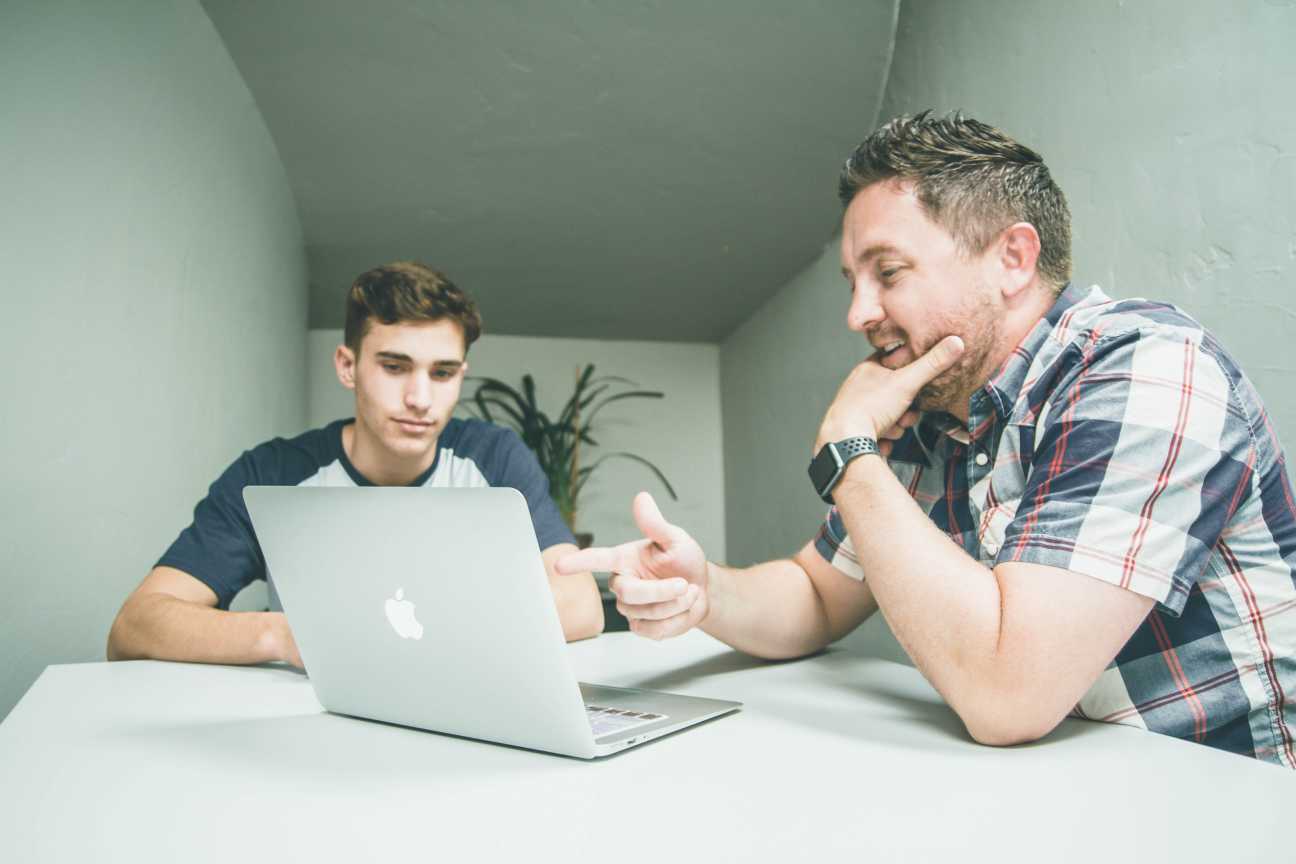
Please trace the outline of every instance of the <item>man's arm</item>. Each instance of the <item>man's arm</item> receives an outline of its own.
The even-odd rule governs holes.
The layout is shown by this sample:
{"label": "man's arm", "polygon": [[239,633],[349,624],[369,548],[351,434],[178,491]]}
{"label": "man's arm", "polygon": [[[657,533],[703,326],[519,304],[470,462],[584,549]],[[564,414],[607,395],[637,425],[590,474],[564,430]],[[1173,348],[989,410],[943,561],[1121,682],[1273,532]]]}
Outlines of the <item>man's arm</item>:
{"label": "man's arm", "polygon": [[[1087,691],[1151,611],[1154,599],[1111,582],[1047,564],[1012,561],[988,569],[963,551],[929,520],[881,459],[867,456],[852,461],[832,494],[862,567],[895,635],[917,666],[960,716],[972,737],[986,744],[1010,744],[1033,740],[1050,732]],[[919,389],[957,361],[964,347],[959,337],[948,337],[909,365],[893,371],[872,360],[859,364],[847,378],[821,424],[816,445],[889,427],[909,409]],[[1111,437],[1094,432],[1083,457],[1068,453],[1070,459],[1114,461],[1111,452],[1093,451],[1095,443]],[[1087,405],[1127,404],[1092,388],[1085,391]],[[1129,509],[1130,503],[1115,493],[1103,496],[1104,511]],[[1170,368],[1183,365],[1183,345],[1168,344]],[[1072,405],[1066,413],[1072,432],[1080,421]],[[1131,376],[1113,375],[1096,379],[1119,384]],[[1044,436],[1044,451],[1066,438]],[[1036,452],[1035,458],[1061,462],[1060,455]],[[1172,393],[1191,392],[1192,387],[1172,387]],[[1104,420],[1101,428],[1108,432],[1117,425]],[[1096,369],[1092,356],[1081,371]]]}
{"label": "man's arm", "polygon": [[544,549],[542,557],[566,640],[570,642],[595,636],[602,632],[604,625],[602,601],[597,585],[591,572],[560,573],[556,567],[556,561],[579,550],[573,543],[559,543]]}
{"label": "man's arm", "polygon": [[966,554],[930,521],[880,459],[867,457],[853,461],[833,494],[878,602],[886,610],[889,626],[916,665],[962,719],[970,734],[981,743],[1005,745],[1038,739],[1052,730],[1081,698],[1150,612],[1154,600],[1083,574],[1038,564],[1003,563],[990,570]]}
{"label": "man's arm", "polygon": [[812,654],[850,633],[878,608],[868,585],[841,574],[818,554],[811,541],[794,558],[767,562],[740,570],[709,563],[708,613],[700,625],[705,632],[745,653],[769,659],[785,659]]}
{"label": "man's arm", "polygon": [[867,584],[839,573],[819,556],[811,542],[793,559],[768,562],[740,570],[709,563],[697,542],[680,528],[666,521],[650,495],[640,492],[633,505],[634,518],[646,539],[611,548],[585,550],[565,556],[558,566],[560,573],[578,573],[587,569],[613,573],[609,586],[618,596],[618,609],[627,617],[632,632],[657,640],[677,635],[697,626],[737,649],[764,658],[789,658],[812,653],[850,632],[877,608]]}
{"label": "man's arm", "polygon": [[159,566],[154,568],[123,604],[111,628],[107,645],[107,659],[112,660],[152,659],[241,665],[283,660],[301,668],[302,662],[284,614],[269,612],[233,612],[217,609],[217,598],[212,589],[188,573],[171,567]]}

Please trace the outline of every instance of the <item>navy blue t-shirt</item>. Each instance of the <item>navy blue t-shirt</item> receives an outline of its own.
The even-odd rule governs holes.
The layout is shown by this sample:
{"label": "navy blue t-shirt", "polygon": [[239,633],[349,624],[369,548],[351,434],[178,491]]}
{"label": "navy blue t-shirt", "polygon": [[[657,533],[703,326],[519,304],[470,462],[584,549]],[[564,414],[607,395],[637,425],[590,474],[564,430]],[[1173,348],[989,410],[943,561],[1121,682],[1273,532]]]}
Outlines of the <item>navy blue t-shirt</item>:
{"label": "navy blue t-shirt", "polygon": [[[243,500],[243,488],[249,485],[315,486],[374,486],[349,462],[342,444],[342,427],[354,421],[348,417],[289,440],[276,438],[245,452],[211,486],[207,495],[195,508],[193,523],[182,532],[156,564],[182,570],[208,585],[217,596],[219,609],[227,609],[236,594],[254,580],[267,578],[265,562]],[[561,543],[574,543],[574,538],[549,495],[548,483],[534,455],[513,431],[478,420],[452,418],[438,439],[437,453],[432,466],[409,485],[433,488],[499,486],[517,488],[527,501],[540,549]]]}

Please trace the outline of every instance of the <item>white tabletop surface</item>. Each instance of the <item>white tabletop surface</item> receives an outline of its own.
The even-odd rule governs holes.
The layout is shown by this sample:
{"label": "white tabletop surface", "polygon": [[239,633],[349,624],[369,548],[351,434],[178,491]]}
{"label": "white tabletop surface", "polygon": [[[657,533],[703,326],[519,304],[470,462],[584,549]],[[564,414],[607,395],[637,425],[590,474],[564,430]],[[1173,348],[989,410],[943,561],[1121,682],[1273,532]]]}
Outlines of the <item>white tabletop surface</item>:
{"label": "white tabletop surface", "polygon": [[552,860],[586,857],[601,861],[1138,861],[1296,861],[1289,820],[1296,817],[1296,777],[1285,769],[1135,729],[1069,720],[1040,744],[1007,749],[978,747],[915,669],[838,649],[797,662],[765,663],[741,656],[698,632],[663,644],[615,633],[569,647],[574,668],[582,680],[742,700],[744,711],[593,763],[323,714],[304,675],[285,668],[237,668],[146,662],[50,666],[0,727],[0,859],[7,861],[299,861]]}

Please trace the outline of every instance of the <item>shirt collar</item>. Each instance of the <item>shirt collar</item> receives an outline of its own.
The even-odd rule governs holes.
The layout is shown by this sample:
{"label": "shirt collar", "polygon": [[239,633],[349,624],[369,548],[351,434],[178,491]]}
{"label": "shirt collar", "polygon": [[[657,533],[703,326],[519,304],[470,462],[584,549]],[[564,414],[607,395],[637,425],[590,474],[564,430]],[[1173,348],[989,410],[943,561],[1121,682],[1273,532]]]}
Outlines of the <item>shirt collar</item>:
{"label": "shirt collar", "polygon": [[[1086,297],[1088,291],[1069,282],[1049,310],[1026,335],[987,383],[972,395],[969,406],[969,418],[975,422],[975,428],[971,430],[956,417],[942,412],[924,414],[919,424],[898,445],[891,458],[913,462],[922,461],[930,464],[944,437],[966,445],[985,431],[993,414],[1002,422],[1008,419],[1025,383],[1035,357],[1068,311]],[[992,411],[986,409],[987,400]]]}
{"label": "shirt collar", "polygon": [[889,461],[933,465],[940,461],[938,454],[946,438],[950,438],[966,443],[971,438],[961,422],[951,415],[941,412],[923,413],[918,424],[908,430],[894,445]]}
{"label": "shirt collar", "polygon": [[1007,420],[1022,391],[1028,373],[1037,355],[1068,311],[1082,301],[1087,295],[1087,290],[1069,282],[1049,310],[1035,325],[1014,349],[995,374],[973,397],[974,401],[979,397],[989,399],[1000,419]]}

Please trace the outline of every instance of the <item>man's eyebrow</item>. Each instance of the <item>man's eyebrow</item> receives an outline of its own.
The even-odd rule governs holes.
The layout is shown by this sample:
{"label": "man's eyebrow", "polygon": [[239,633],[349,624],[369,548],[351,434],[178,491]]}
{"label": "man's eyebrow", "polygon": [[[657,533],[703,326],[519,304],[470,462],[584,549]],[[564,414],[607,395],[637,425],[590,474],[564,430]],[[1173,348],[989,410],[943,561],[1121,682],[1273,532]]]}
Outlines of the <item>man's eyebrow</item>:
{"label": "man's eyebrow", "polygon": [[885,254],[891,254],[902,255],[901,251],[893,245],[888,243],[876,243],[864,249],[856,258],[856,263],[863,263]]}
{"label": "man's eyebrow", "polygon": [[[392,351],[377,351],[375,356],[382,359],[409,363],[413,363],[413,358],[406,354]],[[456,369],[464,365],[464,361],[456,359],[444,359],[432,361],[431,365],[440,368],[449,368]]]}

